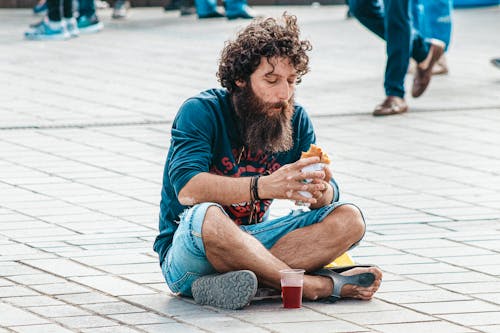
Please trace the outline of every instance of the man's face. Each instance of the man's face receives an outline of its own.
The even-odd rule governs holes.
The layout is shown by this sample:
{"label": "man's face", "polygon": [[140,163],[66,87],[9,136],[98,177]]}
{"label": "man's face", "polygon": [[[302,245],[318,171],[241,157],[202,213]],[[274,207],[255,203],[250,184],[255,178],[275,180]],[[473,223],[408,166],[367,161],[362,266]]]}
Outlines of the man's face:
{"label": "man's face", "polygon": [[251,74],[250,79],[254,94],[265,103],[276,104],[276,107],[267,111],[274,112],[280,112],[281,107],[279,105],[284,105],[290,102],[294,94],[297,75],[296,71],[287,58],[272,58],[268,60],[267,58],[263,57],[257,69]]}
{"label": "man's face", "polygon": [[236,82],[242,91],[234,94],[234,100],[236,111],[241,121],[244,141],[251,151],[265,150],[271,152],[287,151],[293,147],[291,120],[294,111],[293,100],[296,78],[296,71],[286,58],[273,58],[269,60],[263,57],[259,66],[251,75],[249,82]]}

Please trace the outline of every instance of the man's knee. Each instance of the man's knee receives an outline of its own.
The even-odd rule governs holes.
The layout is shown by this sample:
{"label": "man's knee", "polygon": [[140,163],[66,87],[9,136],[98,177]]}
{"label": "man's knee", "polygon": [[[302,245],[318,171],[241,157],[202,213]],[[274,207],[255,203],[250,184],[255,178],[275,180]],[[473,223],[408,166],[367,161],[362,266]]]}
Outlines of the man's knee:
{"label": "man's knee", "polygon": [[335,221],[339,228],[341,233],[347,237],[351,240],[353,244],[357,242],[362,239],[365,233],[366,227],[364,219],[362,214],[358,207],[350,204],[345,204],[336,208],[332,213],[335,217]]}
{"label": "man's knee", "polygon": [[233,239],[234,235],[239,229],[229,217],[225,213],[220,206],[213,205],[208,208],[203,221],[202,230],[202,238],[206,252],[212,250],[222,250],[229,244],[231,239]]}

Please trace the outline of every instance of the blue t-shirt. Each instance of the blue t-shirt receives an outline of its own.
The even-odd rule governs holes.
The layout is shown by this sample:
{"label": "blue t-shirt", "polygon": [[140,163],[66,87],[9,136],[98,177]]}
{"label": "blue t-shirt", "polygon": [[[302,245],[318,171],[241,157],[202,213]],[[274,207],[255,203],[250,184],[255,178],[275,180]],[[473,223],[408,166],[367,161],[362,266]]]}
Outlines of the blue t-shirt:
{"label": "blue t-shirt", "polygon": [[[293,163],[299,159],[302,151],[307,151],[312,143],[315,143],[315,135],[311,121],[304,109],[296,104],[292,120],[293,126],[293,148],[287,152],[271,153],[261,151],[255,152],[249,151],[244,147],[238,125],[238,120],[231,101],[231,95],[224,89],[211,89],[187,100],[181,107],[172,125],[170,146],[164,169],[160,208],[159,225],[160,233],[155,240],[154,249],[159,255],[161,264],[170,246],[180,220],[179,216],[188,206],[181,205],[177,198],[178,194],[191,178],[199,173],[206,172],[229,177],[247,177],[259,174],[270,174],[286,164]],[[254,205],[250,203],[237,203],[223,208],[238,225],[260,222],[264,219],[272,200],[262,200]],[[332,178],[335,194],[334,201],[338,201],[338,187]],[[250,221],[251,208],[254,208],[254,218]]]}

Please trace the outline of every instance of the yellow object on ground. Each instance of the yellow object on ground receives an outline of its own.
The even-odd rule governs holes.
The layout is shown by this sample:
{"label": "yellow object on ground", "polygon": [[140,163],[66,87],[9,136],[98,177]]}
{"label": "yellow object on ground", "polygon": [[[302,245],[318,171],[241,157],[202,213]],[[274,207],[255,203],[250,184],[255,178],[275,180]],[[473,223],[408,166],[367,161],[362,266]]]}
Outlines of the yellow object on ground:
{"label": "yellow object on ground", "polygon": [[324,267],[329,268],[341,266],[346,266],[353,265],[355,264],[353,260],[350,255],[346,252],[334,260],[334,261]]}

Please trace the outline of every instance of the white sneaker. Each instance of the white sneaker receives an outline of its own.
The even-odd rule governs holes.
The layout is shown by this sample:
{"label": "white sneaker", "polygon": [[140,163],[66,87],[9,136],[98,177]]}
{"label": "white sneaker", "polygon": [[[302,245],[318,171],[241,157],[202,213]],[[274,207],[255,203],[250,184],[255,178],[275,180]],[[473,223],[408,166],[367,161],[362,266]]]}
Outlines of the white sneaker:
{"label": "white sneaker", "polygon": [[64,19],[64,23],[68,32],[69,33],[71,37],[78,37],[80,33],[79,31],[77,22],[75,18],[73,17],[69,19]]}

